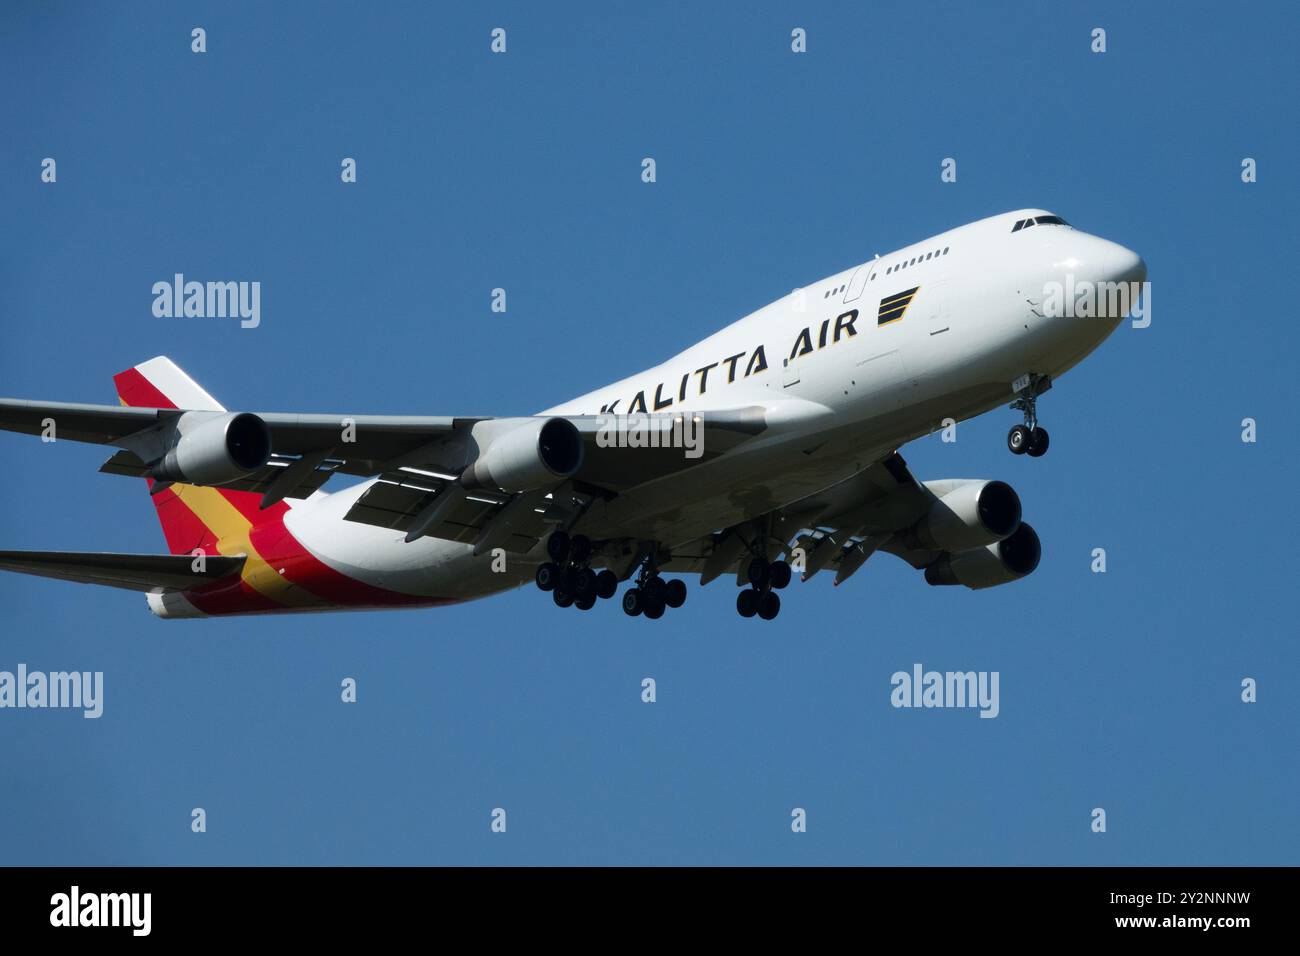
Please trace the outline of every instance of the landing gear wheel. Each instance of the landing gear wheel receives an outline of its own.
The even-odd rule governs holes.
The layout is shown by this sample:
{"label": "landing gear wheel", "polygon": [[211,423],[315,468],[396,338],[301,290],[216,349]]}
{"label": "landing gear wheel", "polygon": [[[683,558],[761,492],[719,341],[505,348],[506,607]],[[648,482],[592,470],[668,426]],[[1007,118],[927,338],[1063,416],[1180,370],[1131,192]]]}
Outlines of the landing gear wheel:
{"label": "landing gear wheel", "polygon": [[758,602],[758,615],[764,620],[770,621],[777,617],[780,610],[780,599],[778,595],[772,591],[762,592]]}
{"label": "landing gear wheel", "polygon": [[752,618],[758,610],[760,592],[752,589],[746,589],[739,592],[736,603],[738,613],[743,617],[748,618]]}
{"label": "landing gear wheel", "polygon": [[604,569],[597,574],[596,579],[596,593],[599,598],[606,599],[613,597],[616,592],[618,584],[618,577],[612,570]]}
{"label": "landing gear wheel", "polygon": [[646,580],[642,588],[646,598],[653,598],[666,603],[666,585],[663,579],[656,575]]}
{"label": "landing gear wheel", "polygon": [[573,591],[576,597],[581,598],[590,596],[594,601],[596,594],[596,573],[587,567],[577,568],[573,575]]}
{"label": "landing gear wheel", "polygon": [[643,610],[644,615],[649,619],[656,620],[662,617],[665,611],[666,605],[662,596],[654,594],[646,594],[643,600],[644,605]]}
{"label": "landing gear wheel", "polygon": [[783,589],[791,582],[792,572],[790,566],[787,562],[782,560],[774,562],[770,566],[770,582],[773,589]]}
{"label": "landing gear wheel", "polygon": [[568,534],[561,530],[557,530],[552,533],[547,542],[547,553],[553,562],[562,563],[566,560],[570,547],[570,539]]}
{"label": "landing gear wheel", "polygon": [[551,591],[555,588],[559,578],[560,570],[557,565],[551,562],[546,562],[539,566],[535,575],[535,581],[539,589],[543,591]]}
{"label": "landing gear wheel", "polygon": [[572,595],[576,596],[576,573],[574,568],[570,567],[563,567],[558,571],[556,588],[561,589],[568,592]]}
{"label": "landing gear wheel", "polygon": [[766,587],[770,579],[771,569],[767,561],[762,558],[754,558],[749,564],[747,572],[747,578],[750,584],[755,588],[761,589]]}
{"label": "landing gear wheel", "polygon": [[572,592],[557,587],[552,593],[555,604],[559,607],[564,608],[571,606],[574,602],[575,598]]}
{"label": "landing gear wheel", "polygon": [[1015,454],[1023,454],[1027,452],[1031,457],[1039,457],[1046,452],[1048,443],[1046,431],[1039,428],[1039,421],[1036,408],[1038,398],[1052,388],[1052,381],[1050,376],[1029,372],[1017,380],[1018,384],[1024,381],[1018,392],[1019,396],[1009,407],[1022,412],[1024,424],[1013,427],[1008,434],[1008,447]]}
{"label": "landing gear wheel", "polygon": [[665,584],[664,600],[669,608],[680,608],[685,602],[687,595],[687,588],[685,582],[680,579],[670,579]]}
{"label": "landing gear wheel", "polygon": [[584,564],[592,554],[592,544],[590,540],[586,535],[579,534],[574,536],[570,539],[569,546],[569,555],[572,561],[578,564]]}
{"label": "landing gear wheel", "polygon": [[577,608],[584,611],[590,610],[595,604],[597,599],[595,593],[589,595],[577,597],[574,603]]}
{"label": "landing gear wheel", "polygon": [[628,589],[624,594],[621,602],[624,612],[630,616],[636,616],[641,614],[644,610],[643,606],[642,595],[638,588],[633,587]]}

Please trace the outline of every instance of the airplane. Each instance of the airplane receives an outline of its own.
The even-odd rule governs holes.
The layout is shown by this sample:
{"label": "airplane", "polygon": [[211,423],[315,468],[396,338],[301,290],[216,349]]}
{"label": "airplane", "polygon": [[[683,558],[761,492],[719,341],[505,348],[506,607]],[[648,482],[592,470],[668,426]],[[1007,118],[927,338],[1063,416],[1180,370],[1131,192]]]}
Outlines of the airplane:
{"label": "airplane", "polygon": [[[1051,211],[1029,208],[985,218],[875,258],[791,292],[656,366],[529,417],[376,416],[229,412],[165,356],[115,375],[119,406],[0,399],[0,429],[116,447],[100,471],[146,479],[170,554],[0,551],[0,569],[144,592],[151,612],[167,619],[307,611],[425,607],[472,600],[533,582],[559,606],[589,610],[628,583],[620,602],[627,615],[657,619],[686,601],[684,574],[699,574],[700,585],[734,575],[739,615],[772,621],[796,569],[804,582],[825,570],[841,585],[877,551],[894,554],[921,572],[928,583],[981,589],[1021,580],[1038,566],[1042,548],[1014,490],[1001,480],[952,479],[918,482],[898,451],[907,442],[1008,404],[1024,416],[1007,434],[1010,452],[1039,457],[1050,441],[1037,416],[1037,399],[1105,340],[1127,315],[1128,303],[1100,297],[1092,316],[1062,315],[1045,301],[1055,282],[1145,284],[1147,266],[1135,251],[1073,227]],[[332,494],[321,489],[334,474],[366,479]]]}

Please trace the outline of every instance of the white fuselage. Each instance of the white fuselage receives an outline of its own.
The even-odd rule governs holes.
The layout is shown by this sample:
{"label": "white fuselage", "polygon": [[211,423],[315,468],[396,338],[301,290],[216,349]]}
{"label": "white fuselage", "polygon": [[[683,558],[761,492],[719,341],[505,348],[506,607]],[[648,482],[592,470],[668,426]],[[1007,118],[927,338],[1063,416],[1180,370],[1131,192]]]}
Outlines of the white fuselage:
{"label": "white fuselage", "polygon": [[[1059,224],[1012,231],[1015,221],[1046,212],[1029,208],[965,225],[809,284],[743,318],[658,365],[542,412],[551,415],[708,410],[764,406],[769,427],[755,440],[679,475],[638,486],[634,492],[596,503],[583,517],[582,531],[590,537],[654,539],[669,547],[781,507],[839,482],[948,420],[962,421],[1011,401],[1013,381],[1028,372],[1057,378],[1097,347],[1124,316],[1047,318],[1041,305],[1048,282],[1140,282],[1146,268],[1133,252],[1115,243]],[[471,545],[427,537],[405,544],[402,533],[342,520],[370,481],[339,492],[296,503],[285,525],[316,556],[355,579],[413,594],[468,600],[527,581],[543,556],[528,555],[506,574],[492,572],[488,556],[473,557]],[[882,305],[915,288],[900,317],[881,323]]]}

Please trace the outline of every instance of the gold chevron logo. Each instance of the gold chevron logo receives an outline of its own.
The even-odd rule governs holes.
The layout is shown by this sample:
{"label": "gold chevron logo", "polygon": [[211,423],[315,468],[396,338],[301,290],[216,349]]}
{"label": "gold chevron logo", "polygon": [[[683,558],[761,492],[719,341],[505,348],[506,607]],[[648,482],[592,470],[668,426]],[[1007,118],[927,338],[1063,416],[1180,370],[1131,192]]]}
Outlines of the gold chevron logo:
{"label": "gold chevron logo", "polygon": [[918,291],[918,286],[882,299],[880,303],[878,314],[878,327],[901,319],[908,306]]}

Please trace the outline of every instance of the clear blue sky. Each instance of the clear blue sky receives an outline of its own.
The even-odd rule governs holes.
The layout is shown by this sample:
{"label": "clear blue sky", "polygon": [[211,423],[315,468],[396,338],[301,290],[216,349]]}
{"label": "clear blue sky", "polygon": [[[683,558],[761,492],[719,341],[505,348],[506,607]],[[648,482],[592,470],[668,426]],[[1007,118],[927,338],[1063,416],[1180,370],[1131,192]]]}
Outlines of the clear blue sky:
{"label": "clear blue sky", "polygon": [[[1053,448],[1041,461],[1008,455],[1006,410],[903,449],[918,477],[1002,477],[1017,488],[1045,547],[1041,569],[1025,582],[984,592],[932,588],[894,557],[877,556],[845,587],[793,584],[775,625],[737,617],[732,586],[718,581],[657,623],[628,619],[610,602],[587,614],[560,610],[533,588],[449,609],[192,622],[155,621],[138,594],[0,574],[0,668],[104,670],[105,715],[0,710],[0,863],[1294,864],[1300,862],[1296,619],[1296,242],[1294,5],[1026,4],[589,4],[569,10],[537,4],[5,4],[0,12],[0,289],[0,395],[113,403],[112,373],[167,353],[231,408],[425,414],[527,414],[649,365],[801,284],[965,221],[1023,206],[1042,206],[1143,254],[1154,286],[1151,328],[1123,328],[1040,403]],[[165,551],[152,507],[139,483],[95,473],[105,449],[0,434],[0,548]],[[912,666],[1001,671],[1001,715],[891,709],[889,675]],[[262,282],[262,326],[152,317],[150,286],[173,275]],[[343,677],[359,680],[359,703],[338,702]],[[494,26],[508,29],[508,54],[488,53]],[[490,312],[490,289],[508,289],[508,314]],[[1259,681],[1259,703],[1239,701],[1242,677]],[[808,54],[789,52],[793,27],[808,29]],[[1241,183],[1241,158],[1258,159],[1259,183]],[[190,808],[207,809],[208,833],[190,833]],[[190,53],[192,27],[207,28],[208,53]],[[790,833],[791,808],[808,810],[808,833]],[[958,183],[940,183],[942,158],[958,159]],[[1245,416],[1259,420],[1258,444],[1239,441]],[[1091,808],[1107,809],[1108,833],[1090,833]],[[510,814],[505,836],[488,832],[496,806]],[[1108,30],[1108,53],[1089,52],[1094,26]],[[359,183],[339,182],[345,156],[358,160]],[[658,703],[639,701],[644,676],[658,680]],[[1094,547],[1107,549],[1108,573],[1089,573]],[[657,159],[658,183],[639,181],[644,156]],[[39,182],[45,156],[57,159],[57,184]]]}

